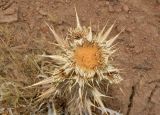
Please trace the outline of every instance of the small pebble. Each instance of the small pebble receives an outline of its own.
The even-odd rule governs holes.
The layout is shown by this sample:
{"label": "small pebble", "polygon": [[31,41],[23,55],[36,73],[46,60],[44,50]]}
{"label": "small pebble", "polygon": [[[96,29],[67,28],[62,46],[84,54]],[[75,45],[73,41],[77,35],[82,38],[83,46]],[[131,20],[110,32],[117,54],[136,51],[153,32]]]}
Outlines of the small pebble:
{"label": "small pebble", "polygon": [[48,12],[42,9],[39,9],[39,13],[44,16],[48,15]]}
{"label": "small pebble", "polygon": [[157,0],[157,3],[160,4],[160,0]]}
{"label": "small pebble", "polygon": [[106,1],[106,5],[108,6],[109,5],[109,1]]}
{"label": "small pebble", "polygon": [[108,8],[109,12],[114,12],[114,10],[113,6],[109,5]]}
{"label": "small pebble", "polygon": [[152,64],[151,64],[148,62],[144,61],[144,62],[137,64],[132,68],[134,69],[138,69],[148,71],[152,69]]}
{"label": "small pebble", "polygon": [[119,21],[122,22],[126,21],[127,20],[127,16],[125,15],[120,15],[118,18]]}
{"label": "small pebble", "polygon": [[120,32],[125,28],[121,25],[118,25],[116,28],[118,32]]}
{"label": "small pebble", "polygon": [[138,47],[139,46],[135,46],[134,48],[134,52],[135,54],[139,54],[143,52],[143,49]]}
{"label": "small pebble", "polygon": [[118,5],[114,7],[114,8],[116,12],[121,12],[122,11],[122,7]]}
{"label": "small pebble", "polygon": [[122,7],[125,12],[128,12],[129,11],[129,7],[125,4],[124,3]]}
{"label": "small pebble", "polygon": [[133,43],[129,43],[127,46],[130,48],[135,48],[135,44]]}
{"label": "small pebble", "polygon": [[131,32],[136,28],[134,26],[130,26],[132,27],[127,27],[126,30],[127,32]]}
{"label": "small pebble", "polygon": [[134,19],[134,20],[136,23],[140,23],[143,22],[146,17],[142,15],[138,16],[137,15]]}

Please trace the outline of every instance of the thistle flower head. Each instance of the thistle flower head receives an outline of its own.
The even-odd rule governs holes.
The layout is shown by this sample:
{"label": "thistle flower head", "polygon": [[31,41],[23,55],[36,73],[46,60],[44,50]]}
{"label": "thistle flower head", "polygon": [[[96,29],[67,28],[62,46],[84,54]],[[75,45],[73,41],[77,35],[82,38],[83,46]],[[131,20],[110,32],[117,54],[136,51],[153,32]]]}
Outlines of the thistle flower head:
{"label": "thistle flower head", "polygon": [[46,55],[41,55],[45,58],[50,58],[56,63],[55,67],[53,64],[53,70],[49,72],[52,73],[48,77],[41,81],[32,85],[33,86],[42,85],[49,86],[48,90],[42,93],[39,97],[39,99],[43,99],[58,95],[64,96],[67,100],[67,105],[68,111],[71,115],[77,113],[76,115],[86,113],[90,115],[92,114],[92,107],[100,108],[98,107],[104,108],[104,105],[100,97],[105,97],[105,95],[101,93],[101,88],[100,84],[102,80],[106,82],[118,84],[122,79],[119,74],[119,70],[115,68],[115,67],[111,65],[111,56],[115,51],[112,45],[113,43],[119,35],[119,34],[109,39],[109,34],[113,28],[114,24],[105,32],[105,26],[97,35],[93,35],[91,27],[86,28],[81,26],[78,16],[76,11],[77,27],[69,30],[69,33],[65,39],[61,38],[55,31],[54,29],[47,24],[54,36],[58,44],[59,48],[62,52],[60,54]]}
{"label": "thistle flower head", "polygon": [[94,71],[97,69],[95,68],[100,68],[100,65],[101,67],[103,63],[102,62],[102,55],[101,57],[102,53],[101,50],[97,44],[88,42],[83,43],[81,46],[77,46],[75,49],[74,53],[74,57],[73,57],[75,61],[75,66],[76,66],[80,69],[82,69],[86,71]]}

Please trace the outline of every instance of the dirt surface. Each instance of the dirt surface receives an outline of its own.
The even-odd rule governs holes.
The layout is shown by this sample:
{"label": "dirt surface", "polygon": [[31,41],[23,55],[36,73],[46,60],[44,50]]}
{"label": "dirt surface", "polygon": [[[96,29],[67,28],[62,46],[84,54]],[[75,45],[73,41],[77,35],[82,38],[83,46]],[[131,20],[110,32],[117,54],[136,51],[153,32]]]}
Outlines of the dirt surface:
{"label": "dirt surface", "polygon": [[[82,25],[90,25],[90,21],[94,32],[103,27],[109,18],[109,26],[116,20],[116,25],[113,30],[112,35],[114,35],[121,31],[125,26],[125,30],[117,40],[116,42],[119,49],[115,55],[114,60],[117,65],[117,67],[123,69],[121,74],[124,80],[119,86],[110,86],[109,93],[115,99],[107,99],[106,103],[106,107],[119,111],[125,115],[159,115],[160,113],[160,51],[160,1],[158,0],[0,0],[0,43],[2,43],[2,40],[15,52],[20,55],[25,59],[27,55],[35,54],[39,54],[39,51],[44,51],[50,53],[54,53],[56,50],[54,46],[49,43],[54,41],[53,36],[46,25],[45,20],[55,27],[56,31],[63,36],[64,34],[70,26],[75,27],[75,17],[74,6],[76,6]],[[11,66],[10,62],[4,62],[4,61],[0,63],[0,72],[1,76],[8,75],[12,76],[14,80],[15,79],[19,78],[20,81],[27,82],[27,80],[29,75],[21,76],[15,72],[19,70]],[[0,58],[4,58],[2,55]]]}

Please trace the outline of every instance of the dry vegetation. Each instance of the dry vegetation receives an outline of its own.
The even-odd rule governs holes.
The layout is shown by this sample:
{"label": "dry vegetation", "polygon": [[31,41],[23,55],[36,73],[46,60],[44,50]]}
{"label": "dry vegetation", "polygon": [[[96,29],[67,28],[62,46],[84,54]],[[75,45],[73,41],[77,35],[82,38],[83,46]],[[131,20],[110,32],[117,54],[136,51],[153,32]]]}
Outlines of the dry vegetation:
{"label": "dry vegetation", "polygon": [[[95,0],[48,0],[0,0],[0,114],[5,115],[26,115],[33,114],[40,115],[47,114],[52,115],[54,112],[63,114],[68,112],[67,107],[68,95],[62,95],[54,96],[49,93],[43,93],[53,86],[53,84],[38,85],[33,87],[27,87],[46,79],[50,76],[57,65],[54,60],[40,56],[40,55],[47,56],[54,54],[62,54],[60,50],[58,50],[57,42],[45,22],[49,22],[49,25],[53,25],[57,31],[63,38],[67,37],[72,38],[68,40],[79,39],[79,37],[85,36],[89,29],[83,28],[83,32],[76,29],[72,29],[69,27],[75,27],[75,19],[74,6],[76,5],[82,25],[90,25],[91,21],[93,35],[100,31],[109,17],[110,20],[107,26],[108,29],[113,22],[113,20],[117,20],[111,36],[115,35],[120,32],[125,25],[126,29],[121,35],[116,42],[119,49],[112,59],[114,65],[119,68],[122,68],[121,73],[124,79],[123,83],[116,85],[108,85],[108,82],[102,82],[100,86],[94,86],[103,93],[107,94],[108,98],[102,98],[105,108],[108,113],[114,113],[118,114],[122,113],[125,115],[159,115],[160,95],[160,84],[159,74],[160,62],[159,58],[160,54],[160,49],[159,45],[160,41],[159,37],[160,33],[160,4],[159,0]],[[94,63],[83,63],[78,59],[82,56],[77,52],[77,59],[82,66],[89,67],[100,64],[94,59]],[[92,107],[92,113],[99,114],[99,110]],[[75,109],[69,111],[75,111],[77,104],[75,103],[69,108],[75,108]],[[95,90],[94,95],[101,94]],[[73,94],[78,93],[75,88]],[[91,52],[90,55],[91,57],[94,52]],[[94,96],[90,99],[94,101]],[[83,48],[79,48],[79,50],[83,50]],[[42,100],[38,100],[40,96]],[[62,88],[63,84],[59,86]],[[86,93],[89,89],[85,90]],[[74,95],[78,97],[80,95]]]}

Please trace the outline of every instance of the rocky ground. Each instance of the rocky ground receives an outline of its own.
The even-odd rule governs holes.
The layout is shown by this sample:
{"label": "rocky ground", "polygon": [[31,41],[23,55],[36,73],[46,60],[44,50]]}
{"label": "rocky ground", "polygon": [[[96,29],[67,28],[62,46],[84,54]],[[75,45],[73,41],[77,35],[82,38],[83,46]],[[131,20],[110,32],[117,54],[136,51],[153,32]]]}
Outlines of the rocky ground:
{"label": "rocky ground", "polygon": [[[36,74],[35,70],[26,69],[26,66],[18,70],[20,68],[15,68],[13,61],[8,61],[7,59],[9,54],[7,48],[11,48],[13,52],[19,56],[17,57],[23,57],[15,63],[22,65],[29,54],[37,54],[41,51],[47,51],[48,53],[52,53],[56,51],[55,47],[49,43],[54,41],[53,36],[44,22],[46,21],[53,25],[58,33],[62,35],[65,33],[70,26],[75,26],[75,16],[74,7],[76,6],[82,25],[90,25],[90,21],[93,28],[93,32],[96,32],[98,29],[103,27],[109,18],[109,26],[116,20],[116,25],[112,33],[114,35],[121,31],[125,26],[125,30],[117,40],[119,49],[115,55],[114,60],[118,67],[122,69],[123,82],[118,86],[110,86],[109,95],[115,98],[106,100],[107,107],[121,112],[125,115],[159,115],[160,111],[160,57],[160,7],[160,0],[0,0],[0,42],[1,46],[0,63],[0,77],[9,77],[14,80],[22,81],[26,83],[28,79],[34,80]],[[25,74],[21,74],[23,69]]]}

